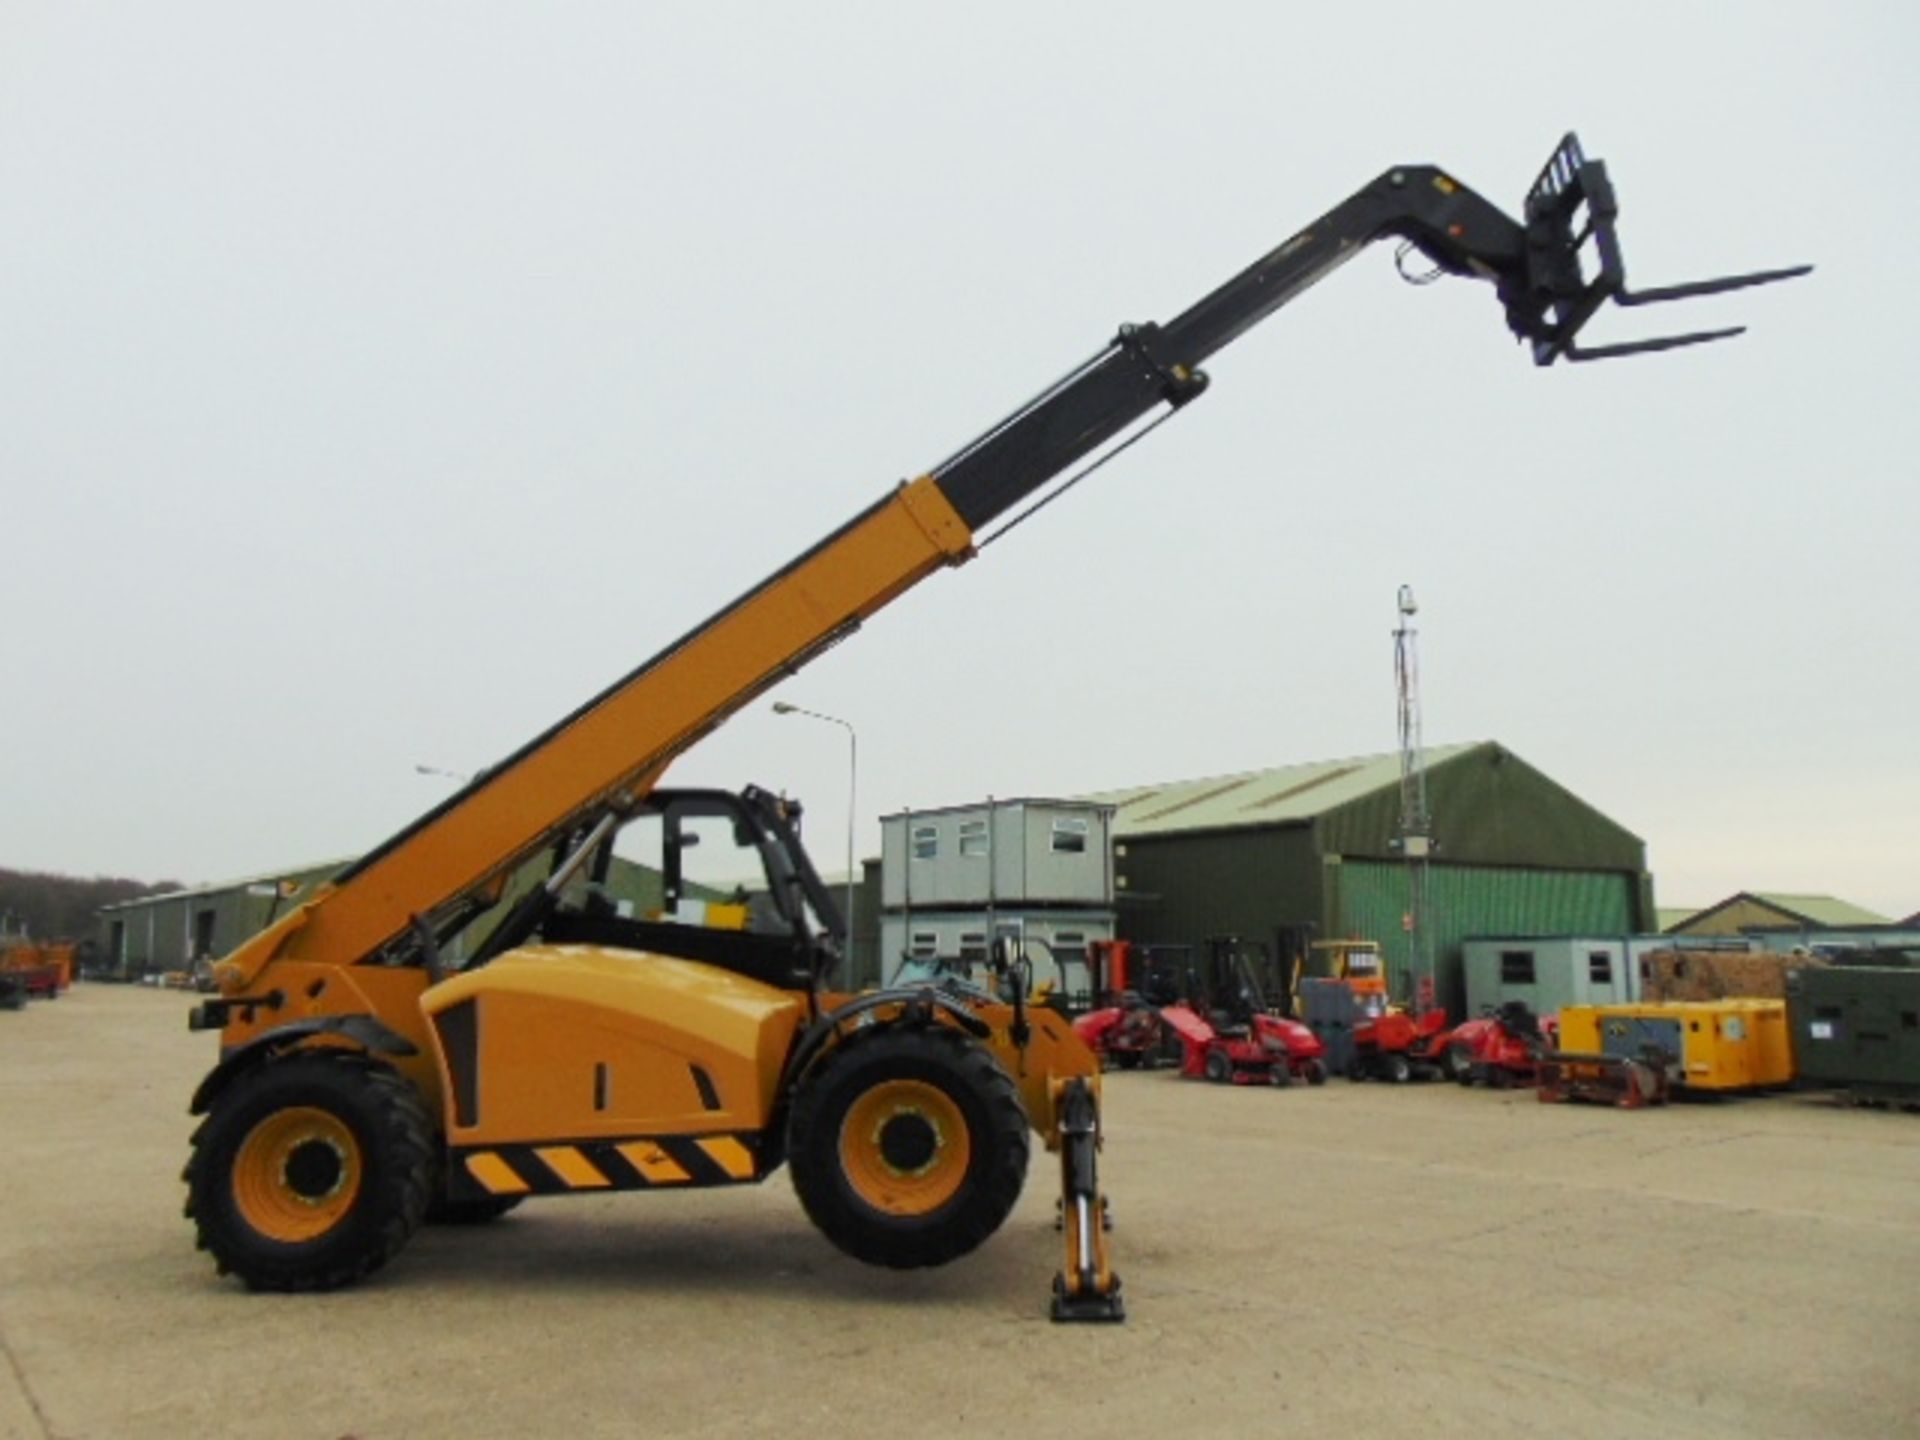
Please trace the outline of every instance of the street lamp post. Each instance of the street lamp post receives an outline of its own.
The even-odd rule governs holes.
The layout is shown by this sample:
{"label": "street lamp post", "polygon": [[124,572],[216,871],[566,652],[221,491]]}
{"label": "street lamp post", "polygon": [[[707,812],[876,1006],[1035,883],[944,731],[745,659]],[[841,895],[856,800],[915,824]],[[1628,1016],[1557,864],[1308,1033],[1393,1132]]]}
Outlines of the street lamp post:
{"label": "street lamp post", "polygon": [[853,986],[852,961],[856,875],[855,866],[855,832],[857,813],[857,736],[853,725],[845,719],[777,700],[772,705],[773,712],[780,715],[797,715],[836,725],[846,730],[849,738],[849,777],[846,862],[847,866],[845,928],[845,952],[843,956],[843,979],[848,990]]}

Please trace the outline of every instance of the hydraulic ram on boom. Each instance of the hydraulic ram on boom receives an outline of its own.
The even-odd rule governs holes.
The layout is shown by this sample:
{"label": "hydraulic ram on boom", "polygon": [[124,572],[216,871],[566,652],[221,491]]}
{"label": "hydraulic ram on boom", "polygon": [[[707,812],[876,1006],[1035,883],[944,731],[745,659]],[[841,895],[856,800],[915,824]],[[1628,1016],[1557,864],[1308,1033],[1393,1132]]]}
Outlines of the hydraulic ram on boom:
{"label": "hydraulic ram on boom", "polygon": [[[200,1244],[256,1288],[301,1289],[344,1285],[387,1261],[428,1212],[473,1217],[499,1213],[529,1194],[757,1181],[786,1161],[809,1214],[843,1250],[887,1266],[939,1264],[972,1248],[997,1229],[1021,1188],[1029,1123],[1061,1157],[1066,1260],[1055,1282],[1055,1318],[1120,1318],[1119,1283],[1108,1262],[1096,1168],[1098,1063],[1050,1012],[1026,1009],[1019,957],[1002,955],[996,988],[932,984],[849,998],[824,988],[845,924],[795,840],[786,806],[753,789],[740,796],[656,788],[675,756],[930,573],[970,559],[984,530],[1150,416],[1171,414],[1205,391],[1203,361],[1375,240],[1396,237],[1443,273],[1490,281],[1511,328],[1542,365],[1698,344],[1739,331],[1698,332],[1586,350],[1575,341],[1600,305],[1651,303],[1789,279],[1807,266],[1636,293],[1626,290],[1611,185],[1570,134],[1535,183],[1518,222],[1431,165],[1391,169],[1166,324],[1129,325],[1089,360],[925,475],[900,487],[371,853],[214,967],[220,995],[196,1011],[195,1027],[222,1030],[222,1058],[193,1099],[203,1124],[186,1173]],[[687,903],[684,848],[712,821],[764,868],[772,912]],[[604,894],[620,830],[649,825],[665,892],[643,914],[617,911]],[[457,968],[442,958],[458,935],[473,941]]]}

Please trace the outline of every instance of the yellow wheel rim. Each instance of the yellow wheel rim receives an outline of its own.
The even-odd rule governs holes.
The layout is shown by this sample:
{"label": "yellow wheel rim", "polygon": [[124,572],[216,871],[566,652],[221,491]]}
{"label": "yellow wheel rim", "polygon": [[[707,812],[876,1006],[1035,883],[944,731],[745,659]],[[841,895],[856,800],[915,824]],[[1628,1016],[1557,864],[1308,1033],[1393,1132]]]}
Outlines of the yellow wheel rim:
{"label": "yellow wheel rim", "polygon": [[946,1092],[931,1084],[915,1080],[892,1080],[879,1083],[860,1095],[849,1108],[840,1130],[839,1153],[843,1173],[857,1197],[876,1210],[895,1216],[923,1216],[941,1208],[961,1190],[972,1154],[966,1116]]}
{"label": "yellow wheel rim", "polygon": [[247,1135],[236,1152],[232,1172],[233,1196],[242,1217],[254,1230],[271,1239],[292,1245],[317,1238],[336,1226],[352,1209],[362,1182],[362,1161],[359,1143],[350,1128],[333,1113],[313,1107],[291,1107],[264,1117]]}

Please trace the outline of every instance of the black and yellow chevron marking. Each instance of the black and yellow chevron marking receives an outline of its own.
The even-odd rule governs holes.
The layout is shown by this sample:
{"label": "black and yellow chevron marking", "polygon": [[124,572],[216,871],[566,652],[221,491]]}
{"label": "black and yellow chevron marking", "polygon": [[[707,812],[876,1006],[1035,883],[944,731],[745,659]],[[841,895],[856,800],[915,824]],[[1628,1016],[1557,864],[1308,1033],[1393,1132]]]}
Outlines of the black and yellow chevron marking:
{"label": "black and yellow chevron marking", "polygon": [[679,1186],[698,1187],[754,1182],[764,1177],[759,1135],[641,1137],[611,1141],[591,1141],[456,1148],[452,1158],[453,1186],[457,1193],[503,1196],[553,1194]]}

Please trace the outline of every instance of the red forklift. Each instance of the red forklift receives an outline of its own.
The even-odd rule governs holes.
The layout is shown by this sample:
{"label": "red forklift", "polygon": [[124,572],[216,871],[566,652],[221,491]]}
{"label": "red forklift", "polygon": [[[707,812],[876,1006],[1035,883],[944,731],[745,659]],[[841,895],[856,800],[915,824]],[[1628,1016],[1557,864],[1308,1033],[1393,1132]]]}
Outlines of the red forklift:
{"label": "red forklift", "polygon": [[1200,965],[1188,969],[1181,1001],[1161,1008],[1160,1018],[1178,1037],[1182,1047],[1181,1074],[1188,1078],[1204,1078],[1218,1083],[1287,1085],[1298,1079],[1317,1086],[1326,1081],[1325,1043],[1306,1026],[1268,1003],[1251,956],[1265,952],[1228,935],[1209,939]]}

